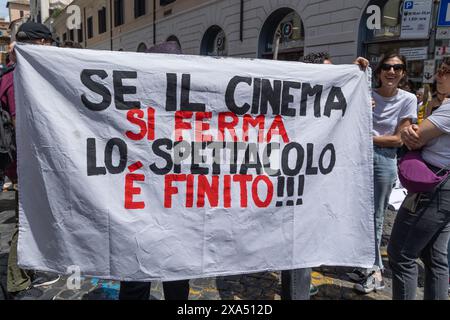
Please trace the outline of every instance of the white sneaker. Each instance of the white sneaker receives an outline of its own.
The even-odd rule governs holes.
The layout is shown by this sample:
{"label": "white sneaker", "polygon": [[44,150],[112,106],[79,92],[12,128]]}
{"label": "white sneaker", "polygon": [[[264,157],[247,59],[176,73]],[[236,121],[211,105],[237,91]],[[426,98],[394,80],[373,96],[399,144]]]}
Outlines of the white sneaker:
{"label": "white sneaker", "polygon": [[376,271],[372,271],[368,277],[359,283],[354,284],[354,289],[362,293],[369,293],[373,291],[381,290],[385,288],[385,284],[380,273]]}

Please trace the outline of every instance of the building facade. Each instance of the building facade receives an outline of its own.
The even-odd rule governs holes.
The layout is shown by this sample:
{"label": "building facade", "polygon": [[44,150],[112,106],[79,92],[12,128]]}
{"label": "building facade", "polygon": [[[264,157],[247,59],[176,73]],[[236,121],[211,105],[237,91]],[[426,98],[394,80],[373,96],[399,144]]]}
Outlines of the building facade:
{"label": "building facade", "polygon": [[6,65],[7,56],[8,50],[8,46],[10,42],[9,26],[9,22],[4,19],[6,18],[0,18],[0,63],[4,68]]}
{"label": "building facade", "polygon": [[30,16],[31,20],[37,22],[41,23],[46,20],[52,15],[57,13],[62,10],[68,5],[70,4],[71,0],[30,0],[30,12],[31,10]]}
{"label": "building facade", "polygon": [[9,27],[9,31],[11,36],[11,41],[15,41],[15,35],[20,25],[28,20],[30,16],[30,7],[29,0],[17,0],[13,1],[7,1],[6,7],[8,8],[10,21]]}
{"label": "building facade", "polygon": [[[374,65],[381,54],[389,50],[401,51],[408,53],[411,60],[410,66],[413,82],[421,83],[425,60],[434,59],[435,46],[447,46],[448,40],[444,39],[436,41],[436,24],[440,1],[425,0],[404,1],[400,0],[206,0],[75,0],[69,4],[80,9],[79,29],[69,29],[66,21],[75,20],[74,15],[63,11],[57,16],[50,17],[46,22],[52,29],[61,41],[72,40],[80,42],[83,47],[95,49],[134,51],[144,51],[149,47],[167,40],[178,41],[184,54],[222,55],[236,57],[262,58],[286,60],[297,60],[309,52],[328,51],[335,63],[349,63],[359,55],[367,56]],[[417,8],[421,5],[430,8],[429,19],[418,23],[412,22],[407,26],[408,13],[413,21],[416,17],[409,7],[410,2]],[[427,32],[420,35],[411,33],[406,37],[406,27],[415,28],[416,24]],[[376,23],[374,28],[368,24],[371,20]],[[420,48],[421,55],[417,56],[417,48]]]}

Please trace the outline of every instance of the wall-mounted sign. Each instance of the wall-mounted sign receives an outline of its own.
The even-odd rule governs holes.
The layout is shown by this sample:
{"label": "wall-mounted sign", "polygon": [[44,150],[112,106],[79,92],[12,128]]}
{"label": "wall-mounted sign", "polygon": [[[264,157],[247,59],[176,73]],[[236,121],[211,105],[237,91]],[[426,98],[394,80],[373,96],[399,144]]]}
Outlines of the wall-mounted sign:
{"label": "wall-mounted sign", "polygon": [[436,31],[436,38],[437,40],[450,39],[450,27],[438,27]]}
{"label": "wall-mounted sign", "polygon": [[429,0],[411,0],[404,2],[403,7],[400,38],[405,39],[424,39],[429,37],[430,24],[432,11],[432,6],[433,2]]}
{"label": "wall-mounted sign", "polygon": [[450,26],[450,0],[442,0],[440,1],[438,18],[437,26]]}
{"label": "wall-mounted sign", "polygon": [[433,83],[434,77],[435,64],[435,60],[427,60],[425,61],[424,62],[423,78],[422,82],[425,83]]}
{"label": "wall-mounted sign", "polygon": [[291,37],[291,36],[293,32],[293,26],[292,22],[287,22],[282,25],[282,35],[287,38]]}
{"label": "wall-mounted sign", "polygon": [[399,53],[404,56],[405,56],[408,61],[423,60],[427,59],[428,57],[428,47],[417,47],[413,48],[400,48]]}

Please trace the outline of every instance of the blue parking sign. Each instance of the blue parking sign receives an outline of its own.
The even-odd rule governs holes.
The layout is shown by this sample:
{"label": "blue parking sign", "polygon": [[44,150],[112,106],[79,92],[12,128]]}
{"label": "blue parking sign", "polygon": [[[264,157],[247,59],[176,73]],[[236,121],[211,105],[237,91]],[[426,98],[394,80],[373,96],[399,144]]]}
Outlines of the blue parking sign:
{"label": "blue parking sign", "polygon": [[404,9],[409,10],[413,9],[414,5],[414,1],[405,1],[404,8]]}
{"label": "blue parking sign", "polygon": [[437,26],[450,26],[450,0],[441,0],[439,8],[439,12]]}

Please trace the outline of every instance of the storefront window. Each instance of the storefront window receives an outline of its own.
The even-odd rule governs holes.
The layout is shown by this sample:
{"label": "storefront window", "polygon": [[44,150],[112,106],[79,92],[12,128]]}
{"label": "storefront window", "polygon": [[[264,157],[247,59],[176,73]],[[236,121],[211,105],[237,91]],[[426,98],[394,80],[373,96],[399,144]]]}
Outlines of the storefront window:
{"label": "storefront window", "polygon": [[201,55],[216,56],[228,56],[228,48],[226,36],[224,31],[220,27],[216,26],[212,26],[206,31],[204,36],[202,40],[201,49]]}
{"label": "storefront window", "polygon": [[259,39],[259,57],[273,60],[276,55],[278,60],[285,60],[298,61],[303,56],[304,38],[304,28],[300,17],[294,10],[287,8],[283,8],[276,11],[269,16],[263,26]]}
{"label": "storefront window", "polygon": [[146,43],[143,43],[139,44],[139,45],[137,49],[137,52],[146,52],[147,48],[148,47],[144,44]]}
{"label": "storefront window", "polygon": [[390,0],[388,1],[373,1],[372,5],[377,5],[381,10],[381,28],[372,30],[368,32],[367,36],[367,40],[400,38],[401,22],[401,8],[403,1],[401,0]]}
{"label": "storefront window", "polygon": [[412,90],[416,90],[422,86],[424,66],[425,60],[432,59],[433,56],[429,49],[430,42],[428,38],[424,39],[401,39],[402,7],[405,1],[399,0],[373,0],[367,6],[377,5],[381,10],[381,28],[372,30],[368,28],[366,23],[373,13],[369,13],[365,10],[362,18],[360,27],[361,33],[360,38],[362,51],[358,54],[365,56],[370,62],[372,69],[376,67],[382,55],[393,52],[405,55],[407,61],[408,79]]}

